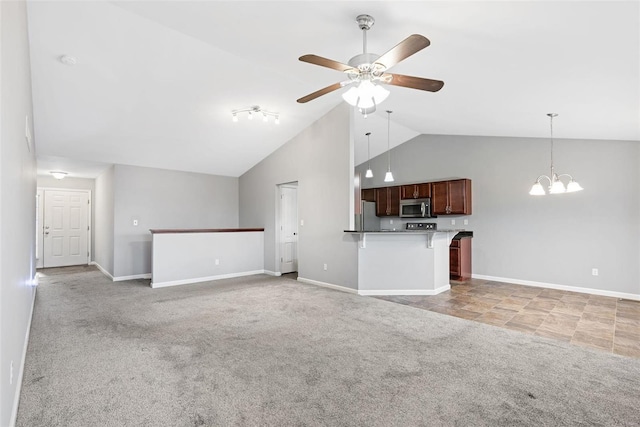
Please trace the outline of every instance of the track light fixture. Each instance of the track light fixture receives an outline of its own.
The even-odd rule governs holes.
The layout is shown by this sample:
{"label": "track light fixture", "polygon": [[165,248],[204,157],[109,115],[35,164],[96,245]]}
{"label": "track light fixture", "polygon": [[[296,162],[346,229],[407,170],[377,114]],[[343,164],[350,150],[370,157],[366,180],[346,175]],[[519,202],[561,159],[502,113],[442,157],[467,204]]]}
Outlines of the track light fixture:
{"label": "track light fixture", "polygon": [[241,113],[248,113],[248,119],[252,120],[254,114],[261,114],[264,122],[268,122],[268,117],[274,117],[274,123],[279,125],[279,113],[266,110],[257,105],[252,106],[240,109],[231,110],[233,123],[238,121],[238,115]]}

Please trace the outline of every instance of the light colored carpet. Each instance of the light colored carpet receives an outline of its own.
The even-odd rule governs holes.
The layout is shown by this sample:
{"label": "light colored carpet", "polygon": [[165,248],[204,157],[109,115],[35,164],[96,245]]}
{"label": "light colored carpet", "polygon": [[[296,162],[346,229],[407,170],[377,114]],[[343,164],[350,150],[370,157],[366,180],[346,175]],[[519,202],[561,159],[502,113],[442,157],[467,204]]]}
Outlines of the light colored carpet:
{"label": "light colored carpet", "polygon": [[17,426],[319,426],[408,426],[637,425],[640,421],[640,360],[618,356],[380,300],[317,287],[282,278],[256,276],[170,288],[150,289],[146,280],[112,283],[93,267],[48,272],[38,289]]}

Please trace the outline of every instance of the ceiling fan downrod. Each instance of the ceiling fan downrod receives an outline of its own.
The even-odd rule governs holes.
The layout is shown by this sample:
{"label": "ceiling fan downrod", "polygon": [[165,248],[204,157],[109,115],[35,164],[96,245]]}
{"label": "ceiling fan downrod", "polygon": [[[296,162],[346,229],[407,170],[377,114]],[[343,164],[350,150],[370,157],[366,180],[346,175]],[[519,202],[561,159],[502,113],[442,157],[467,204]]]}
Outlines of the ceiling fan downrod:
{"label": "ceiling fan downrod", "polygon": [[349,60],[348,65],[349,65],[362,71],[369,68],[373,61],[379,57],[379,55],[368,53],[367,46],[367,31],[375,24],[375,20],[372,16],[365,14],[361,14],[356,17],[356,21],[363,34],[363,53],[355,56]]}

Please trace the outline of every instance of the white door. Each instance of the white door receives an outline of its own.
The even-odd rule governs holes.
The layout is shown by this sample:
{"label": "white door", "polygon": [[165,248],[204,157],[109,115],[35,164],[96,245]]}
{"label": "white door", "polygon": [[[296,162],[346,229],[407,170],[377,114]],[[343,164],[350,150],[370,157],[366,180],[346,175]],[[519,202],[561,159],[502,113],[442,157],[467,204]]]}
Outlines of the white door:
{"label": "white door", "polygon": [[283,274],[297,271],[298,267],[297,249],[298,233],[297,192],[297,188],[293,186],[280,186],[280,193],[280,272]]}
{"label": "white door", "polygon": [[88,264],[88,229],[89,193],[85,191],[57,190],[44,190],[43,249],[43,264],[44,268]]}

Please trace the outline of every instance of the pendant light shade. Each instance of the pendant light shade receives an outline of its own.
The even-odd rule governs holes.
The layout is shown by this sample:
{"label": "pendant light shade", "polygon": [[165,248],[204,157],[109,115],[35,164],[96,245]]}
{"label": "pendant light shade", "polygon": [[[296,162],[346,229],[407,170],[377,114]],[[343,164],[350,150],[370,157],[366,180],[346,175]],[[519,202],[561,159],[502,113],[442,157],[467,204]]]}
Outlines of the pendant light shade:
{"label": "pendant light shade", "polygon": [[370,140],[369,138],[371,134],[371,132],[367,132],[365,135],[367,136],[368,152],[368,166],[365,174],[365,178],[371,178],[373,177],[373,173],[371,169],[370,162]]}
{"label": "pendant light shade", "polygon": [[[546,115],[550,117],[551,153],[551,172],[550,176],[544,175],[540,175],[535,182],[529,192],[530,195],[538,196],[542,196],[546,194],[545,190],[541,183],[542,178],[549,181],[549,186],[548,188],[549,194],[560,194],[580,191],[584,189],[575,181],[571,175],[567,174],[559,174],[555,173],[553,151],[554,146],[553,131],[553,118],[558,115],[555,113],[549,113]],[[568,177],[570,181],[566,186],[561,180],[562,177]]]}
{"label": "pendant light shade", "polygon": [[390,115],[393,111],[387,110],[386,111],[388,115],[388,170],[385,175],[384,182],[393,182],[394,180],[393,174],[392,174],[390,166]]}

